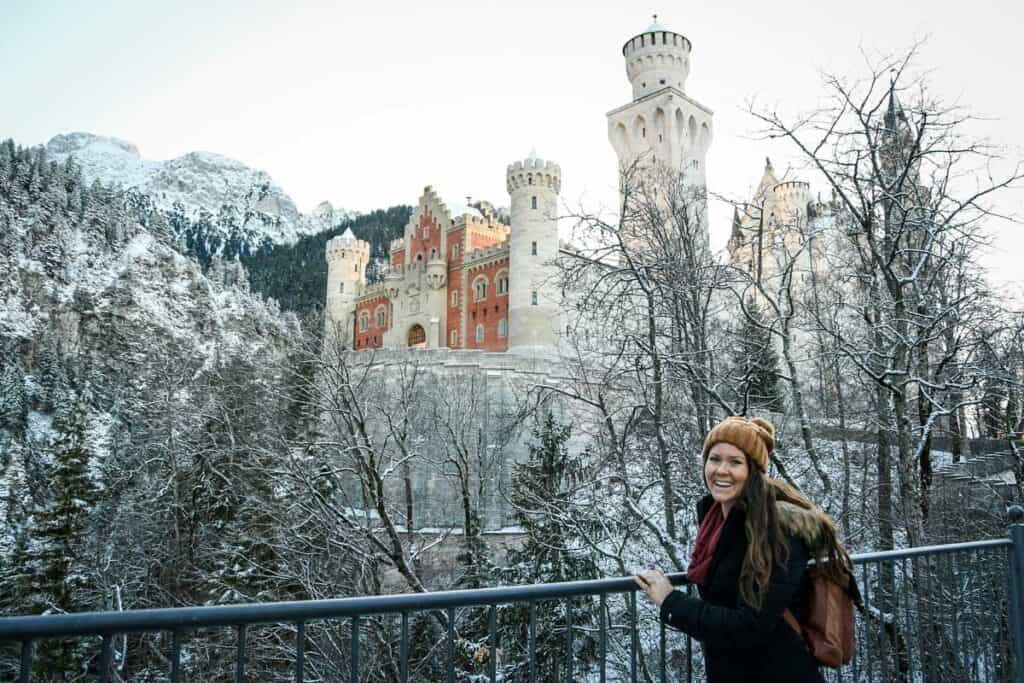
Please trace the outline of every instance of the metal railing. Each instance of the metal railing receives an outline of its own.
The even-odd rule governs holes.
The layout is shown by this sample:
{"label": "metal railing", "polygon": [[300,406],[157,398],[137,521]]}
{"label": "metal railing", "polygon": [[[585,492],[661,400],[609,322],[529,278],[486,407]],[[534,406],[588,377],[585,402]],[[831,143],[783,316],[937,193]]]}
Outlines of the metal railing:
{"label": "metal railing", "polygon": [[[639,599],[631,577],[561,583],[324,600],[0,618],[0,644],[20,644],[20,681],[27,683],[32,675],[34,646],[55,639],[100,639],[88,676],[110,682],[125,653],[115,655],[116,639],[124,634],[156,633],[163,643],[170,640],[163,680],[186,681],[182,652],[190,632],[234,628],[232,661],[227,666],[238,683],[252,674],[250,637],[275,624],[288,626],[290,662],[277,668],[273,679],[307,681],[308,654],[334,661],[333,675],[318,671],[311,680],[367,680],[367,666],[388,655],[391,671],[383,680],[446,680],[533,681],[690,681],[704,678],[698,643],[659,625],[655,611]],[[1024,526],[1013,525],[1010,538],[862,554],[853,557],[866,608],[857,616],[857,650],[851,665],[825,673],[831,681],[1024,681]],[[326,639],[310,648],[309,629],[344,626],[343,638]],[[673,584],[682,584],[684,575],[672,574]],[[371,643],[366,631],[372,626],[375,636]]]}

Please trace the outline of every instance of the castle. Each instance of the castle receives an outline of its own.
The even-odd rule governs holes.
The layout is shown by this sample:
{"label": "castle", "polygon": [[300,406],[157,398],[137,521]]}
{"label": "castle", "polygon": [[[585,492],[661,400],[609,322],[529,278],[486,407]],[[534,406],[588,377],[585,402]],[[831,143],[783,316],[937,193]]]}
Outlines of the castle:
{"label": "castle", "polygon": [[[559,242],[557,212],[562,173],[560,165],[531,155],[506,167],[506,185],[511,201],[507,219],[488,202],[445,202],[430,185],[423,190],[402,236],[391,244],[389,264],[380,283],[366,284],[370,245],[348,232],[329,241],[325,250],[328,264],[326,315],[327,332],[355,350],[387,348],[440,348],[542,354],[556,350],[568,308],[559,286],[555,260],[568,249]],[[608,135],[622,168],[637,159],[655,160],[685,172],[686,183],[702,191],[706,182],[705,160],[712,138],[712,111],[684,93],[690,67],[691,41],[655,22],[622,46],[627,77],[632,87],[632,101],[607,113]]]}

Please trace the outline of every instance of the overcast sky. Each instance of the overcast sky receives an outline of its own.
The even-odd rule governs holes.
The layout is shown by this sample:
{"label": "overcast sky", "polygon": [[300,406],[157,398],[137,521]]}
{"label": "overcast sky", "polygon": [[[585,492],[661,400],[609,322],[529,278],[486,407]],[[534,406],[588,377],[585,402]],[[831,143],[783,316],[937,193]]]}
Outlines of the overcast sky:
{"label": "overcast sky", "polygon": [[[760,177],[766,154],[781,174],[794,158],[784,144],[751,141],[754,124],[742,107],[750,97],[794,112],[814,107],[821,93],[821,71],[854,74],[864,70],[860,50],[897,52],[928,36],[918,64],[931,70],[934,92],[991,119],[974,130],[1024,157],[1024,95],[1019,85],[1024,62],[1018,43],[1024,15],[1020,2],[985,0],[970,2],[866,0],[838,3],[789,0],[654,4],[537,0],[454,2],[355,2],[179,0],[175,2],[0,0],[0,136],[25,145],[44,143],[55,134],[79,130],[123,138],[136,144],[146,159],[169,159],[194,150],[217,152],[268,172],[305,212],[326,198],[339,207],[363,210],[416,201],[424,185],[433,184],[444,196],[462,200],[468,195],[506,205],[504,168],[533,149],[563,166],[563,200],[593,208],[615,204],[616,160],[606,136],[605,113],[631,99],[620,47],[659,14],[659,22],[689,38],[694,46],[686,93],[715,111],[715,137],[708,158],[708,188],[738,198],[747,197]],[[997,252],[988,260],[1001,280],[1023,280],[1021,227],[1001,222]],[[730,210],[712,207],[712,246],[721,247],[728,236]],[[1021,192],[1004,199],[1004,211],[1023,213]],[[826,191],[815,178],[811,191]]]}

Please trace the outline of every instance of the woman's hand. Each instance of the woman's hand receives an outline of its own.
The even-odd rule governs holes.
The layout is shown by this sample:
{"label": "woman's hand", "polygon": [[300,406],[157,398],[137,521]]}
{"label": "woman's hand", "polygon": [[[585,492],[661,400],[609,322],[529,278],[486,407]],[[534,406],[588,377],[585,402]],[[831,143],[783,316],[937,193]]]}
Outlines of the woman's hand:
{"label": "woman's hand", "polygon": [[657,570],[645,570],[634,575],[634,579],[637,584],[654,604],[660,607],[662,603],[665,599],[674,589],[668,578],[661,572]]}

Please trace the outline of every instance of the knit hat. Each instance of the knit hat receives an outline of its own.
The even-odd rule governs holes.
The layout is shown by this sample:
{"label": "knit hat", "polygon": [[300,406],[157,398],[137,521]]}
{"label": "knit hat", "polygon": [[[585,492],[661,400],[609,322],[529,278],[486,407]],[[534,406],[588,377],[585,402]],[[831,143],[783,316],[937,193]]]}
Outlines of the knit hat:
{"label": "knit hat", "polygon": [[705,440],[702,454],[703,462],[707,461],[711,448],[718,443],[729,443],[743,451],[758,467],[762,473],[767,473],[767,468],[769,456],[775,446],[774,427],[770,422],[761,418],[748,419],[736,416],[732,416],[724,419],[709,432]]}

